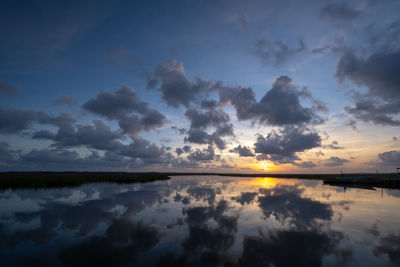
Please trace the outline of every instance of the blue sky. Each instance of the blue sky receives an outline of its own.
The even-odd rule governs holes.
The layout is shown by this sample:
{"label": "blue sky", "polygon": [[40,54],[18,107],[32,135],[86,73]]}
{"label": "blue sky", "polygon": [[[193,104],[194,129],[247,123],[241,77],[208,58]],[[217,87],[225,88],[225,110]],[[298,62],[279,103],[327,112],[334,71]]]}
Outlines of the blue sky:
{"label": "blue sky", "polygon": [[348,171],[392,171],[400,162],[399,126],[400,100],[399,90],[400,40],[400,3],[395,1],[196,1],[173,1],[3,1],[0,5],[0,32],[2,36],[0,47],[0,170],[82,170],[173,171],[194,171],[251,172],[258,171],[306,173]]}

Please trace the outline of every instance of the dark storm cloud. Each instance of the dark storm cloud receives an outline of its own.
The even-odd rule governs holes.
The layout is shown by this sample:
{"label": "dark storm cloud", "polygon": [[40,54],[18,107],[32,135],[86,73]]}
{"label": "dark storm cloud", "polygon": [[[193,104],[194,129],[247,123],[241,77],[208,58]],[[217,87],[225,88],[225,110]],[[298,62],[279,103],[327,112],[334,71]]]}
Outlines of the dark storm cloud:
{"label": "dark storm cloud", "polygon": [[346,163],[350,162],[349,160],[337,157],[329,157],[331,158],[327,159],[324,165],[328,167],[342,166],[343,165]]}
{"label": "dark storm cloud", "polygon": [[183,64],[175,60],[170,60],[161,65],[157,65],[152,74],[152,78],[149,80],[148,87],[150,89],[158,87],[158,89],[161,93],[163,100],[171,107],[177,108],[181,105],[187,107],[193,102],[197,101],[200,95],[206,94],[213,84],[210,82],[202,80],[201,78],[195,77],[193,82],[189,80],[185,74]]}
{"label": "dark storm cloud", "polygon": [[387,50],[382,52],[378,51],[366,57],[360,57],[351,51],[344,53],[340,59],[337,67],[336,76],[340,81],[349,80],[359,85],[367,86],[368,90],[366,94],[355,93],[353,97],[356,105],[352,107],[347,106],[346,111],[362,121],[371,122],[375,124],[395,126],[400,125],[400,121],[394,117],[400,113],[400,102],[399,97],[400,75],[399,71],[400,67],[400,51],[398,48],[394,50]]}
{"label": "dark storm cloud", "polygon": [[259,135],[255,144],[254,145],[254,150],[257,155],[257,159],[262,160],[270,160],[277,164],[292,163],[300,158],[295,154],[298,152],[302,152],[306,150],[321,146],[321,138],[318,133],[309,131],[309,130],[302,128],[295,128],[287,127],[279,131],[273,131],[266,136]]}
{"label": "dark storm cloud", "polygon": [[73,95],[64,95],[60,97],[53,102],[54,105],[66,105],[70,107],[72,107],[78,105],[78,101],[77,100]]}
{"label": "dark storm cloud", "polygon": [[400,162],[400,151],[396,151],[392,150],[394,151],[389,151],[378,154],[378,158],[385,164],[392,165],[398,165]]}
{"label": "dark storm cloud", "polygon": [[274,125],[278,126],[311,123],[319,123],[323,121],[316,113],[317,109],[311,108],[303,107],[300,102],[301,97],[310,99],[315,101],[307,89],[298,90],[296,86],[292,85],[292,80],[286,76],[281,76],[274,82],[273,86],[262,98],[259,102],[256,101],[254,91],[250,88],[234,88],[222,87],[219,92],[221,104],[229,102],[235,107],[237,116],[239,120],[248,120],[257,121],[261,124]]}
{"label": "dark storm cloud", "polygon": [[[340,242],[343,237],[339,232],[332,231],[328,233],[322,233],[318,231],[305,231],[282,230],[278,231],[272,231],[256,236],[246,236],[243,242],[243,251],[241,256],[238,261],[238,266],[322,266],[324,258],[328,255],[336,255],[336,264],[341,265],[346,262],[340,262],[339,254],[342,252],[338,247]],[[288,253],[291,255],[289,258]]]}
{"label": "dark storm cloud", "polygon": [[363,10],[359,10],[351,6],[344,2],[342,3],[332,3],[327,5],[323,7],[320,11],[321,16],[329,18],[335,20],[351,20],[355,19],[361,15]]}
{"label": "dark storm cloud", "polygon": [[288,59],[293,57],[302,52],[305,51],[305,43],[301,40],[300,40],[297,48],[292,48],[283,42],[279,40],[272,41],[268,38],[261,38],[256,41],[253,48],[253,52],[256,56],[260,58],[261,62],[265,64],[269,64],[271,63],[277,66],[287,62]]}
{"label": "dark storm cloud", "polygon": [[14,96],[19,94],[19,90],[14,86],[11,84],[4,81],[0,81],[0,96]]}
{"label": "dark storm cloud", "polygon": [[240,146],[235,147],[234,149],[229,152],[231,152],[239,154],[240,157],[253,157],[254,155],[254,154],[248,147],[239,145]]}
{"label": "dark storm cloud", "polygon": [[125,85],[122,86],[122,87],[113,93],[103,91],[99,93],[91,99],[84,103],[83,107],[87,110],[111,120],[112,119],[118,120],[120,126],[123,131],[128,134],[135,134],[142,130],[148,131],[162,126],[166,120],[165,116],[155,109],[150,109],[147,103],[140,100],[135,91],[131,88]]}

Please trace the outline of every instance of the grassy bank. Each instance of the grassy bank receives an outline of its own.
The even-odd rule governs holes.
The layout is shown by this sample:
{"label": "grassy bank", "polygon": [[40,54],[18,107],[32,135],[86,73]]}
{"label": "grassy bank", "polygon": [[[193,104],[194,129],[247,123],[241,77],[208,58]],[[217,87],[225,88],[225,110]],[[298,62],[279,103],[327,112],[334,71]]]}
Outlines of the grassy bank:
{"label": "grassy bank", "polygon": [[168,175],[155,173],[145,173],[141,174],[137,173],[115,172],[6,172],[4,173],[0,173],[0,189],[22,189],[49,188],[72,187],[77,187],[86,183],[104,182],[123,183],[139,183],[150,182],[158,180],[165,180],[170,179]]}

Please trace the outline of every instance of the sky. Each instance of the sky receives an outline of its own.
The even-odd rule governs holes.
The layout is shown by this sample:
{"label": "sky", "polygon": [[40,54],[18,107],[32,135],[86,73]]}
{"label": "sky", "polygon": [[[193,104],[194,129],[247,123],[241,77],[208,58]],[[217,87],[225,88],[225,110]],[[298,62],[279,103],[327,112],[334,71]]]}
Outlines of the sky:
{"label": "sky", "polygon": [[161,171],[166,172],[291,173],[391,172],[400,164],[400,1],[256,1],[223,0],[209,1],[0,1],[0,171]]}

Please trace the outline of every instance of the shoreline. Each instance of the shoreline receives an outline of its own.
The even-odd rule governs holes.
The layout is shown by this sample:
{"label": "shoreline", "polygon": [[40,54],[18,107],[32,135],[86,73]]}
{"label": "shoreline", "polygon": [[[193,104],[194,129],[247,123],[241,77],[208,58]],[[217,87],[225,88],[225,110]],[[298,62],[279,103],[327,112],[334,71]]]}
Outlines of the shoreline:
{"label": "shoreline", "polygon": [[[189,176],[210,175],[221,176],[244,177],[266,177],[277,178],[310,179],[318,180],[331,179],[339,176],[339,174],[269,174],[261,173],[249,174],[227,173],[189,173],[159,172],[146,172],[142,173],[132,172],[0,172],[0,190],[11,189],[29,189],[50,188],[77,187],[87,183],[105,182],[109,182],[122,184],[151,182],[161,180],[168,180],[172,176]],[[343,176],[374,176],[375,179],[382,179],[399,176],[394,173],[370,174],[372,173],[348,173]]]}

